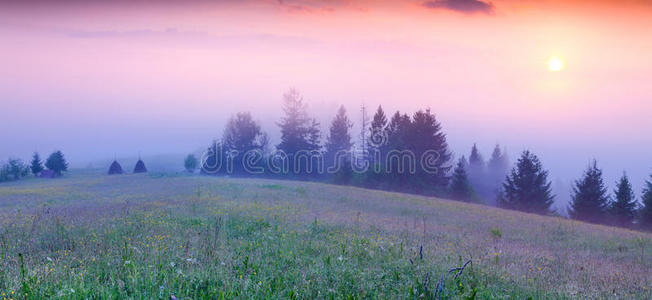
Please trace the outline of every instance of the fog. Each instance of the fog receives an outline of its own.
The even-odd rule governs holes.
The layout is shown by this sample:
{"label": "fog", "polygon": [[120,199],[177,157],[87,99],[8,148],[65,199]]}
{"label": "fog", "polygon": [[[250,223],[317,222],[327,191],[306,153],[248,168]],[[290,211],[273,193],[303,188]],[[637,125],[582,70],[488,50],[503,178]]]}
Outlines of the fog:
{"label": "fog", "polygon": [[[2,4],[0,35],[0,121],[0,158],[17,157],[27,161],[35,150],[45,155],[56,149],[62,150],[73,167],[99,166],[115,157],[127,159],[166,157],[170,160],[205,148],[212,139],[221,137],[225,121],[237,111],[250,111],[274,143],[278,143],[282,93],[293,87],[299,89],[309,105],[309,111],[321,122],[323,138],[339,104],[344,104],[355,124],[353,135],[358,137],[361,105],[367,105],[369,117],[380,104],[389,115],[398,110],[409,114],[428,107],[438,116],[455,156],[468,155],[474,142],[487,159],[496,143],[507,148],[512,163],[525,148],[538,155],[549,172],[560,200],[566,199],[572,180],[579,178],[591,159],[596,158],[612,191],[616,179],[626,171],[638,194],[652,170],[652,117],[651,88],[647,80],[652,69],[652,43],[643,28],[650,28],[650,8],[612,12],[609,20],[632,19],[627,25],[601,22],[601,16],[612,10],[605,4],[591,6],[593,17],[583,16],[575,6],[565,6],[557,19],[543,18],[546,7],[522,7],[497,0],[495,13],[464,14],[452,11],[434,11],[411,5],[357,3],[357,7],[314,8],[304,13],[266,2],[210,5],[200,1],[181,8],[145,6],[132,7],[80,5],[74,1],[50,10],[31,4],[12,6]],[[562,72],[548,72],[545,63],[551,55],[563,55],[567,65]]]}

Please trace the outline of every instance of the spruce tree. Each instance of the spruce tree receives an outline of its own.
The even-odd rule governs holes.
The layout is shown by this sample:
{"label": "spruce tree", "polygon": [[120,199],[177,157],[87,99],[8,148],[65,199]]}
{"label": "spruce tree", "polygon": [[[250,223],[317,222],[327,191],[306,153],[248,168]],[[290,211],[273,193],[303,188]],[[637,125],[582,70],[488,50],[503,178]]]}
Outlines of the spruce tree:
{"label": "spruce tree", "polygon": [[385,159],[387,151],[387,118],[381,106],[378,107],[374,115],[369,128],[368,141],[367,143],[369,152],[370,169],[368,170],[367,183],[372,186],[377,186],[382,182],[384,173],[386,169],[385,166]]}
{"label": "spruce tree", "polygon": [[614,223],[619,226],[623,226],[628,227],[632,225],[635,217],[637,205],[636,199],[632,187],[625,173],[617,183],[617,187],[615,191],[615,201],[611,203],[609,210]]}
{"label": "spruce tree", "polygon": [[471,201],[474,197],[474,193],[473,189],[468,180],[466,169],[468,165],[466,159],[463,155],[458,161],[453,173],[451,180],[451,186],[450,188],[451,198],[455,200],[466,201]]}
{"label": "spruce tree", "polygon": [[478,149],[476,144],[474,143],[471,150],[471,153],[469,157],[469,167],[468,165],[470,179],[471,177],[473,181],[482,181],[484,175],[485,169],[485,163],[483,158]]}
{"label": "spruce tree", "polygon": [[498,203],[503,207],[528,212],[540,214],[549,214],[554,197],[551,193],[551,182],[547,181],[548,173],[543,167],[537,156],[528,151],[524,151],[518,160],[516,165],[507,177],[502,190],[499,196]]}
{"label": "spruce tree", "polygon": [[320,150],[320,136],[319,123],[314,119],[308,117],[306,104],[303,102],[303,98],[298,91],[292,89],[284,95],[283,111],[285,115],[278,124],[281,129],[281,142],[277,145],[277,149],[284,152],[288,157],[290,170],[296,170],[294,166],[295,160],[295,154],[299,151],[305,151],[312,152]]}
{"label": "spruce tree", "polygon": [[388,120],[381,106],[379,106],[376,112],[373,117],[372,121],[370,125],[370,133],[368,139],[368,144],[372,151],[375,150],[381,151],[379,150],[386,145],[387,141],[387,136],[386,129]]}
{"label": "spruce tree", "polygon": [[484,159],[480,153],[478,149],[476,144],[474,143],[472,147],[470,156],[469,157],[469,161],[468,172],[469,180],[475,191],[477,191],[481,197],[486,198],[490,196],[489,188],[487,187],[486,176],[486,168]]}
{"label": "spruce tree", "polygon": [[385,147],[386,151],[382,158],[385,162],[385,169],[384,180],[390,189],[401,190],[407,190],[408,188],[410,179],[407,171],[399,172],[399,167],[400,163],[406,170],[410,167],[394,158],[398,152],[409,150],[407,139],[411,124],[410,117],[406,114],[401,114],[398,110],[392,117],[386,129],[386,133],[387,143]]}
{"label": "spruce tree", "polygon": [[609,203],[609,198],[607,194],[607,189],[604,184],[602,177],[602,170],[597,167],[597,163],[594,159],[585,172],[582,179],[576,181],[574,185],[568,210],[569,216],[574,219],[579,220],[596,223],[604,223]]}
{"label": "spruce tree", "polygon": [[508,172],[508,159],[506,151],[501,151],[500,145],[497,144],[494,149],[492,153],[491,157],[487,164],[487,171],[489,179],[494,190],[498,189],[500,184],[504,179]]}
{"label": "spruce tree", "polygon": [[325,145],[326,151],[325,155],[328,168],[336,169],[336,173],[334,175],[336,182],[343,183],[348,183],[352,175],[350,150],[352,146],[351,138],[349,130],[352,128],[352,124],[347,116],[344,106],[340,106],[334,119],[331,124],[328,137]]}
{"label": "spruce tree", "polygon": [[413,116],[411,122],[405,135],[405,139],[407,148],[414,153],[417,167],[416,172],[410,181],[412,186],[412,190],[418,193],[441,194],[445,193],[449,183],[449,178],[448,174],[452,166],[449,164],[452,156],[447,143],[446,136],[442,129],[441,123],[437,120],[435,115],[429,109],[416,111]]}
{"label": "spruce tree", "polygon": [[30,168],[32,173],[34,176],[38,176],[44,169],[42,162],[38,153],[39,152],[34,152],[32,159]]}
{"label": "spruce tree", "polygon": [[645,181],[646,185],[643,191],[641,201],[643,206],[641,208],[639,212],[639,224],[644,228],[652,230],[652,175],[650,175],[650,181]]}
{"label": "spruce tree", "polygon": [[[251,155],[258,155],[263,154],[267,146],[268,139],[266,134],[261,130],[261,126],[255,121],[249,112],[240,112],[230,118],[226,125],[222,141],[223,150],[230,155],[224,157],[228,162],[229,166],[225,166],[224,171],[245,174],[249,167],[253,167],[247,159]],[[258,154],[253,153],[258,152]]]}
{"label": "spruce tree", "polygon": [[55,176],[61,176],[63,171],[67,171],[68,167],[68,163],[67,163],[63,154],[61,151],[55,151],[50,155],[46,161],[45,166],[55,174]]}

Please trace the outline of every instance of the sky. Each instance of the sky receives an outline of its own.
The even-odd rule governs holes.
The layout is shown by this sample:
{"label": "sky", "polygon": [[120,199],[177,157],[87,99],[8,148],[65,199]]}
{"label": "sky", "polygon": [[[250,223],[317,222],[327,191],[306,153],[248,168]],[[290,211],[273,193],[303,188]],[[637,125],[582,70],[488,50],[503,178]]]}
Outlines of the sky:
{"label": "sky", "polygon": [[[396,110],[410,114],[419,109],[430,108],[441,121],[453,153],[467,155],[474,142],[487,158],[496,142],[507,148],[513,160],[525,148],[534,151],[550,171],[550,179],[568,182],[579,177],[592,158],[597,159],[611,188],[625,170],[639,192],[652,170],[652,85],[649,80],[652,73],[652,3],[640,0],[603,1],[515,0],[356,1],[267,0],[221,1],[26,1],[0,1],[0,138],[0,159],[11,156],[28,160],[33,151],[48,152],[61,148],[73,165],[82,166],[87,162],[110,157],[194,152],[221,135],[228,117],[239,111],[250,111],[276,143],[279,135],[276,121],[280,118],[282,94],[290,88],[297,88],[308,102],[310,112],[320,120],[324,131],[341,103],[348,109],[350,117],[359,124],[361,104],[373,110],[380,104],[389,114]],[[562,71],[549,71],[547,63],[552,56],[565,62]]]}

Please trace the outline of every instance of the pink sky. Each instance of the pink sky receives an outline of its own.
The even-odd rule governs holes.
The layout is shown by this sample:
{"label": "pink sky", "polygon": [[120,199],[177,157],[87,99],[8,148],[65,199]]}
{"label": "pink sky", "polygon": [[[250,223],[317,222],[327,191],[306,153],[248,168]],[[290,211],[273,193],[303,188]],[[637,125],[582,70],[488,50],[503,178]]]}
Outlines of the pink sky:
{"label": "pink sky", "polygon": [[[277,137],[281,94],[290,87],[296,87],[308,98],[311,110],[326,127],[338,104],[345,104],[355,121],[362,102],[374,108],[381,103],[389,112],[398,109],[407,113],[429,106],[441,120],[454,152],[466,154],[474,141],[479,143],[486,156],[497,141],[507,146],[513,156],[526,147],[539,154],[554,178],[571,179],[579,176],[590,158],[598,158],[611,182],[626,169],[638,186],[652,170],[652,100],[652,37],[652,5],[643,1],[522,1],[512,0],[485,2],[473,0],[403,1],[267,1],[126,1],[92,2],[84,1],[0,3],[0,118],[6,124],[0,132],[0,160],[11,155],[26,159],[36,148],[44,153],[60,147],[74,162],[137,153],[187,153],[199,148],[221,133],[226,117],[240,110],[251,110],[273,138]],[[547,71],[546,62],[553,54],[563,58],[567,66],[560,72]]]}

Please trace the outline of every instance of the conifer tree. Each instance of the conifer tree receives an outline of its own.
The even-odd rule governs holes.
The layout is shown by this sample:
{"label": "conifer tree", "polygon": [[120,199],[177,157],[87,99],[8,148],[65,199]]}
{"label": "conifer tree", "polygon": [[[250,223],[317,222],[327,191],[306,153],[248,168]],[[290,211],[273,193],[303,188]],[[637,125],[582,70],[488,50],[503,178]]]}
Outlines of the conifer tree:
{"label": "conifer tree", "polygon": [[[229,155],[224,157],[228,164],[223,171],[244,174],[247,169],[245,165],[249,166],[247,160],[249,155],[262,155],[266,149],[268,140],[266,134],[261,130],[261,126],[255,121],[249,112],[240,112],[231,117],[227,123],[222,140],[223,151]],[[258,154],[253,153],[258,152]]]}
{"label": "conifer tree", "polygon": [[641,201],[643,206],[641,208],[639,212],[639,224],[644,228],[648,229],[652,229],[652,175],[650,175],[650,180],[645,182],[646,184],[645,189],[644,187]]}
{"label": "conifer tree", "polygon": [[46,161],[45,166],[50,170],[54,172],[55,176],[61,176],[63,171],[67,171],[68,167],[68,163],[67,163],[63,154],[61,151],[55,151],[50,155]]}
{"label": "conifer tree", "polygon": [[330,131],[325,145],[326,151],[325,155],[328,168],[337,169],[337,173],[333,174],[336,182],[343,183],[348,183],[350,180],[352,175],[350,150],[352,146],[351,137],[349,130],[352,128],[352,124],[347,116],[344,106],[340,106],[335,117],[332,122],[330,127]]}
{"label": "conifer tree", "polygon": [[466,201],[471,201],[474,197],[474,193],[473,189],[468,180],[466,169],[468,165],[466,159],[463,155],[458,161],[453,173],[451,180],[451,198],[455,200]]}
{"label": "conifer tree", "polygon": [[32,159],[30,168],[32,173],[34,176],[38,176],[44,169],[42,162],[38,153],[39,152],[34,152]]}
{"label": "conifer tree", "polygon": [[367,183],[372,186],[378,186],[381,182],[386,169],[385,164],[385,159],[387,151],[387,118],[381,106],[378,106],[370,125],[367,145],[368,145],[369,154],[368,158],[370,163],[370,167],[368,171],[367,179]]}
{"label": "conifer tree", "polygon": [[627,176],[625,173],[617,183],[617,187],[615,191],[615,201],[612,202],[609,209],[611,217],[613,217],[613,221],[616,225],[628,227],[632,225],[634,219],[636,214],[637,204],[634,192]]}
{"label": "conifer tree", "polygon": [[487,164],[487,180],[486,180],[488,192],[487,202],[492,205],[496,205],[495,200],[498,193],[500,191],[501,185],[507,175],[508,171],[508,160],[506,151],[501,151],[500,145],[497,144],[494,149],[492,153],[491,157]]}
{"label": "conifer tree", "polygon": [[469,171],[469,175],[471,179],[472,183],[477,183],[482,181],[484,175],[485,169],[485,163],[483,158],[478,149],[476,144],[474,142],[469,159],[469,165],[468,167]]}
{"label": "conifer tree", "polygon": [[568,212],[569,216],[574,219],[579,220],[596,223],[605,223],[606,213],[609,203],[609,198],[607,194],[607,189],[604,184],[602,176],[602,170],[597,167],[597,161],[593,160],[585,172],[582,179],[576,181],[574,185]]}
{"label": "conifer tree", "polygon": [[451,168],[450,162],[452,155],[448,148],[445,134],[442,129],[441,123],[438,122],[435,115],[429,109],[416,111],[412,118],[412,122],[408,124],[408,129],[405,135],[405,140],[407,148],[414,153],[416,160],[416,173],[412,176],[410,181],[413,191],[420,193],[425,192],[431,194],[444,194],[449,184],[449,178],[448,174]]}
{"label": "conifer tree", "polygon": [[469,158],[468,175],[470,184],[471,184],[476,192],[478,192],[479,196],[483,198],[488,198],[491,194],[490,190],[487,183],[486,177],[486,167],[485,162],[483,157],[480,153],[478,149],[476,144],[474,143],[472,147],[471,152]]}
{"label": "conifer tree", "polygon": [[306,104],[303,102],[303,98],[298,91],[292,89],[284,95],[283,111],[285,115],[278,124],[281,129],[281,142],[277,145],[277,149],[284,152],[289,159],[289,166],[290,170],[296,170],[294,166],[295,160],[295,155],[298,151],[307,152],[319,151],[321,149],[320,142],[320,134],[319,123],[313,118],[308,117]]}
{"label": "conifer tree", "polygon": [[518,160],[516,165],[507,177],[502,190],[499,196],[498,203],[503,207],[528,212],[542,214],[549,214],[554,197],[551,193],[551,182],[548,181],[548,173],[543,167],[537,156],[528,151],[524,151]]}

